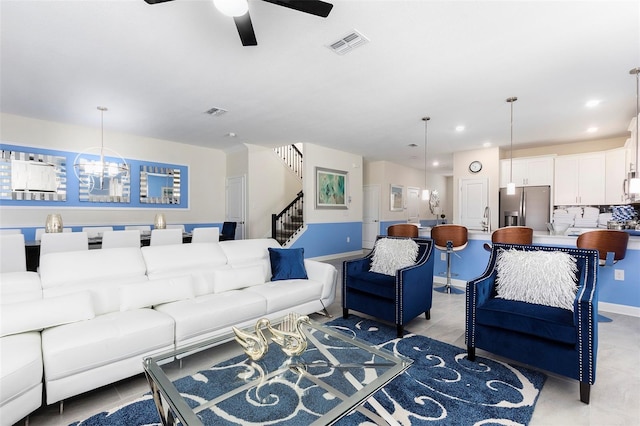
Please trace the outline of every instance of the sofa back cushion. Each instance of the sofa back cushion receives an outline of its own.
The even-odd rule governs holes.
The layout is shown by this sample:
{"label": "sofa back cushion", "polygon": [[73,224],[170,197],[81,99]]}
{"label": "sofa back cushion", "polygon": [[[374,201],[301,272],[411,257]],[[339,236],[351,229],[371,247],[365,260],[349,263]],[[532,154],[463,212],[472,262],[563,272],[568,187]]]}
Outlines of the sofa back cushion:
{"label": "sofa back cushion", "polygon": [[281,248],[281,246],[276,240],[268,238],[269,239],[256,239],[234,240],[224,241],[220,242],[220,246],[224,252],[228,260],[228,264],[234,268],[244,266],[259,265],[263,267],[265,272],[264,282],[271,280],[271,269],[268,248]]}
{"label": "sofa back cushion", "polygon": [[163,279],[177,277],[189,274],[193,276],[194,293],[198,295],[213,293],[213,271],[227,268],[227,258],[218,243],[198,243],[196,244],[186,244],[142,247],[141,251],[146,265],[146,272],[150,280]]}
{"label": "sofa back cushion", "polygon": [[35,272],[26,271],[24,272],[14,272],[0,273],[0,303],[2,305],[38,299],[42,299],[42,289],[39,275]]}
{"label": "sofa back cushion", "polygon": [[26,272],[26,259],[24,235],[21,232],[16,234],[0,234],[0,247],[3,249],[0,257],[0,273],[19,272]]}
{"label": "sofa back cushion", "polygon": [[185,275],[180,277],[155,280],[150,280],[145,282],[121,285],[120,290],[120,310],[123,311],[155,306],[161,304],[195,297],[192,275]]}
{"label": "sofa back cushion", "polygon": [[89,290],[93,297],[95,313],[99,315],[120,310],[120,296],[119,287],[124,284],[147,281],[145,263],[139,248],[113,248],[115,249],[51,253],[40,260],[40,274],[44,298],[53,297],[82,291]]}
{"label": "sofa back cushion", "polygon": [[227,291],[246,288],[256,285],[263,284],[265,281],[265,273],[264,268],[260,265],[250,265],[235,268],[221,269],[214,271],[213,277],[214,289],[214,293],[221,293]]}

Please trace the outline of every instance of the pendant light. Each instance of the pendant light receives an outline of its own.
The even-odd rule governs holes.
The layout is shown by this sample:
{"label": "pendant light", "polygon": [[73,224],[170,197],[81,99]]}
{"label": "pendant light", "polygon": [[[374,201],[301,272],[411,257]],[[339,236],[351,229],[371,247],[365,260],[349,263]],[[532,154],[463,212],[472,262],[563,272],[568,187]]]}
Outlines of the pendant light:
{"label": "pendant light", "polygon": [[214,6],[222,13],[227,16],[232,17],[238,17],[246,14],[248,10],[248,4],[247,0],[213,0]]}
{"label": "pendant light", "polygon": [[513,180],[512,174],[513,170],[513,152],[512,154],[513,148],[513,102],[517,101],[517,97],[510,97],[506,99],[506,102],[510,103],[510,163],[510,179],[507,185],[507,195],[515,195],[516,186]]}
{"label": "pendant light", "polygon": [[636,142],[636,157],[635,170],[633,173],[633,177],[629,181],[629,195],[634,194],[640,194],[640,168],[639,170],[640,162],[639,143],[640,135],[639,131],[640,97],[640,67],[629,70],[629,73],[636,76],[636,115],[635,119],[636,123],[635,142]]}
{"label": "pendant light", "polygon": [[[109,110],[106,107],[98,106],[101,116],[101,143],[100,147],[92,147],[78,154],[74,161],[74,172],[81,183],[87,186],[90,192],[95,188],[97,180],[100,191],[105,189],[105,179],[108,181],[119,178],[122,181],[127,180],[129,173],[129,168],[124,158],[119,154],[113,150],[104,147],[104,112]],[[115,162],[110,162],[105,160],[105,151],[109,152],[119,159]],[[96,151],[99,156],[99,160],[95,161]]]}
{"label": "pendant light", "polygon": [[424,155],[424,162],[425,172],[424,170],[425,178],[425,184],[424,188],[422,192],[422,200],[426,201],[430,201],[430,192],[427,188],[428,184],[427,179],[427,125],[430,117],[426,116],[422,118],[425,124],[425,132]]}

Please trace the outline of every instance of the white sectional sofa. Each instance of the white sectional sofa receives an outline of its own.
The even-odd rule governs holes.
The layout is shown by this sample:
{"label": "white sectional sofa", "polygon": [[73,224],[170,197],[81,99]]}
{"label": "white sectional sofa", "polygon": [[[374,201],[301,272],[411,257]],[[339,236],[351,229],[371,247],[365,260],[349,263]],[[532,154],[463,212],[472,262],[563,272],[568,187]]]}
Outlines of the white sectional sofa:
{"label": "white sectional sofa", "polygon": [[[30,297],[14,295],[3,307],[0,346],[2,361],[2,404],[1,425],[11,424],[41,405],[40,397],[44,385],[47,405],[142,372],[142,358],[172,348],[229,332],[233,325],[252,325],[261,317],[278,318],[291,311],[306,314],[319,311],[334,302],[337,271],[332,265],[311,260],[302,260],[308,278],[272,280],[269,248],[280,249],[279,244],[271,238],[133,248],[104,249],[47,254],[41,258],[37,289]],[[17,393],[37,393],[38,400],[14,410]],[[15,354],[30,362],[29,366],[16,365]],[[4,298],[6,281],[3,274],[1,284]],[[11,390],[8,385],[17,383],[18,388]]]}

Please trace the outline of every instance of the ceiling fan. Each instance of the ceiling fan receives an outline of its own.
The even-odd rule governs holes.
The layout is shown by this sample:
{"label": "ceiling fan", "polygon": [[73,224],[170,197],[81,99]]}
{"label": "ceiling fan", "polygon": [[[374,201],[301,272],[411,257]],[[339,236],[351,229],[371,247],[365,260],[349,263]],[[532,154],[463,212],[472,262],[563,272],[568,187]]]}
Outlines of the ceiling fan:
{"label": "ceiling fan", "polygon": [[[243,46],[253,46],[257,45],[257,41],[249,13],[247,0],[213,0],[215,7],[224,14],[233,17]],[[333,4],[318,0],[261,0],[266,2],[286,7],[302,12],[325,18],[328,16],[333,7]],[[149,4],[154,4],[167,2],[172,0],[143,0]]]}

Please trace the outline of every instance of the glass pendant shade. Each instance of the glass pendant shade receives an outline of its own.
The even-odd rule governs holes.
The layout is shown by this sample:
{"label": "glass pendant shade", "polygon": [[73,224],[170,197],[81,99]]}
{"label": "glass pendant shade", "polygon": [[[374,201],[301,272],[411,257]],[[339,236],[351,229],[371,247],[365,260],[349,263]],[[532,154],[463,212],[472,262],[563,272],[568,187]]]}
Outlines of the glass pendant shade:
{"label": "glass pendant shade", "polygon": [[429,201],[430,197],[430,191],[428,189],[424,189],[422,192],[422,197],[421,197],[423,201]]}
{"label": "glass pendant shade", "polygon": [[629,193],[632,194],[640,194],[640,178],[637,177],[635,178],[630,179],[629,184]]}
{"label": "glass pendant shade", "polygon": [[516,191],[516,187],[515,183],[511,182],[507,184],[507,195],[515,195]]}
{"label": "glass pendant shade", "polygon": [[222,13],[227,16],[232,17],[236,17],[241,16],[247,13],[248,9],[248,4],[247,0],[214,0],[213,2],[216,8]]}

